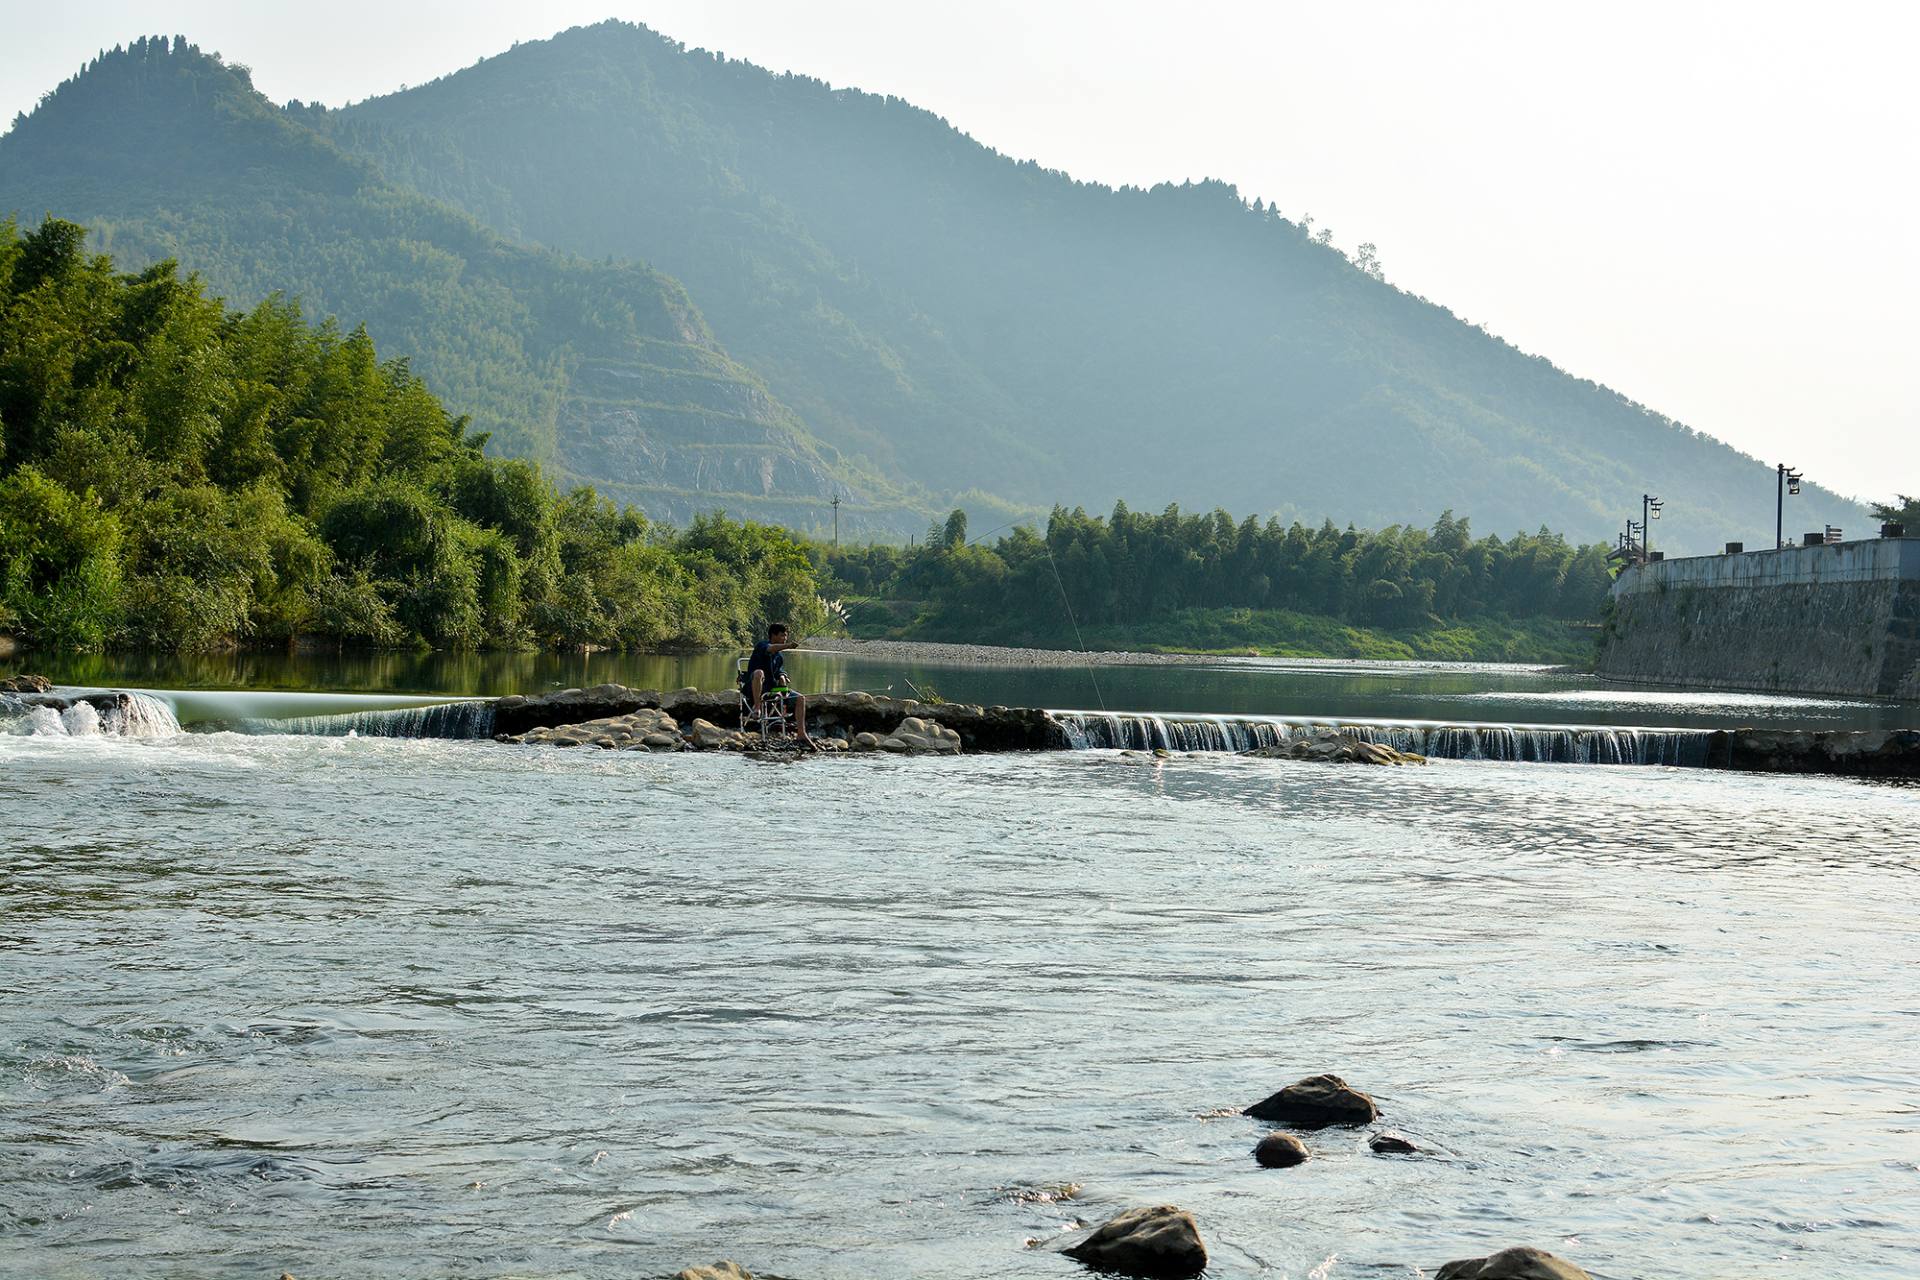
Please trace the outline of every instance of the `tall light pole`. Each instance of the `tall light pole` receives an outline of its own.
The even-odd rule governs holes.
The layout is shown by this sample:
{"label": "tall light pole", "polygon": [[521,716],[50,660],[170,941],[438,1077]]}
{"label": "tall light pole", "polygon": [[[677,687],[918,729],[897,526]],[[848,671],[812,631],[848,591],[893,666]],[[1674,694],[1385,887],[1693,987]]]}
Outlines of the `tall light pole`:
{"label": "tall light pole", "polygon": [[831,501],[833,512],[833,549],[837,553],[839,546],[839,530],[838,509],[842,501],[836,491]]}
{"label": "tall light pole", "polygon": [[1643,519],[1641,523],[1644,550],[1650,560],[1651,550],[1649,520],[1659,520],[1663,503],[1661,499],[1647,494],[1643,494]]}
{"label": "tall light pole", "polygon": [[1777,464],[1776,522],[1776,550],[1784,546],[1783,530],[1784,496],[1790,494],[1798,497],[1801,491],[1802,474],[1784,464]]}

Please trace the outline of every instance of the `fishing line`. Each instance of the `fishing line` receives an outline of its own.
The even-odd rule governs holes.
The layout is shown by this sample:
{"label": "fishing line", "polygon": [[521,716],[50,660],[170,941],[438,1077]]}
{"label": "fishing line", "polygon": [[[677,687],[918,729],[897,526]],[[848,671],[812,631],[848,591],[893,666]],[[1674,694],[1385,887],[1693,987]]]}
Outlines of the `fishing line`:
{"label": "fishing line", "polygon": [[[1078,648],[1084,654],[1089,652],[1049,544],[1043,535],[1040,540],[1075,635]],[[1038,523],[1031,517],[1010,521],[967,541],[963,546],[970,547],[1007,529]],[[1103,714],[1108,710],[1091,659],[1085,662],[1087,674]],[[862,596],[841,603],[843,609],[854,605],[871,604],[880,600],[880,596]]]}
{"label": "fishing line", "polygon": [[[1042,544],[1045,550],[1065,607],[1075,632],[1077,645],[1083,653],[1088,653],[1068,596],[1066,592],[1049,544],[1043,540]],[[1086,663],[1087,673],[1092,684],[1103,714],[1108,711],[1094,671],[1094,666],[1089,658]]]}

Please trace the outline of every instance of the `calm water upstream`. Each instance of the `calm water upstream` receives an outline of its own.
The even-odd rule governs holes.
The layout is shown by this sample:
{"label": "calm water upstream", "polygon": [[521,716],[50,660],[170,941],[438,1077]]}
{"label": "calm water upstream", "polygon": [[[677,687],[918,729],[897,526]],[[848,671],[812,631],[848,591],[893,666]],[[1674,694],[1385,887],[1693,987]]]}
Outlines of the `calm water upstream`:
{"label": "calm water upstream", "polygon": [[[476,743],[219,734],[148,739],[0,737],[0,1272],[61,1276],[647,1276],[723,1255],[796,1278],[1076,1276],[1076,1265],[1025,1243],[1136,1204],[1173,1200],[1197,1213],[1219,1276],[1404,1277],[1508,1243],[1541,1243],[1610,1278],[1911,1277],[1920,1273],[1920,791],[1891,786],[1655,768],[1450,763],[1397,771],[1193,756],[1145,764],[1106,752],[932,760],[854,757],[777,767],[726,757],[549,751]],[[1254,1122],[1214,1115],[1320,1069],[1344,1073],[1430,1154],[1381,1159],[1350,1131],[1308,1136],[1314,1160],[1287,1172],[1253,1167]]]}

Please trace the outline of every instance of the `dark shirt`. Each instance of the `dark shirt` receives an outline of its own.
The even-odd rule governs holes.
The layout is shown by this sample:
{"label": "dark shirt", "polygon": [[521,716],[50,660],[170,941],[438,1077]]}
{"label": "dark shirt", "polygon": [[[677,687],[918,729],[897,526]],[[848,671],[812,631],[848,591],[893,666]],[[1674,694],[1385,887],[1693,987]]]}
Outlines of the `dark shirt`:
{"label": "dark shirt", "polygon": [[781,687],[785,682],[783,653],[773,651],[770,642],[764,640],[756,643],[746,672],[746,688],[751,691],[753,673],[757,670],[766,672],[763,692]]}

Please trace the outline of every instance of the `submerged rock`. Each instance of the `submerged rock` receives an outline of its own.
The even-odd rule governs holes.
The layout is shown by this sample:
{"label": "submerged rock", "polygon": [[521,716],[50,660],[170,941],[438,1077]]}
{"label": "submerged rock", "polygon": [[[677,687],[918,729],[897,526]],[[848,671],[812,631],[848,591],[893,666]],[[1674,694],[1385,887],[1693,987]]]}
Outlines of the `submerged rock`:
{"label": "submerged rock", "polygon": [[1257,1143],[1253,1151],[1256,1162],[1264,1168],[1288,1168],[1304,1163],[1308,1158],[1307,1149],[1300,1139],[1289,1134],[1276,1131],[1268,1134]]}
{"label": "submerged rock", "polygon": [[1157,1280],[1179,1280],[1200,1274],[1207,1265],[1208,1255],[1192,1214],[1174,1206],[1164,1205],[1126,1211],[1095,1229],[1085,1240],[1064,1250],[1065,1254],[1094,1269]]}
{"label": "submerged rock", "polygon": [[1524,1246],[1506,1249],[1486,1257],[1448,1262],[1438,1272],[1434,1280],[1593,1280],[1585,1270],[1544,1250]]}
{"label": "submerged rock", "polygon": [[1416,1154],[1419,1150],[1411,1141],[1396,1133],[1376,1133],[1369,1140],[1369,1149],[1376,1154]]}
{"label": "submerged rock", "polygon": [[1337,1075],[1321,1074],[1296,1082],[1247,1108],[1245,1114],[1257,1119],[1303,1129],[1316,1129],[1338,1125],[1361,1125],[1371,1123],[1379,1114],[1371,1096],[1354,1089]]}

